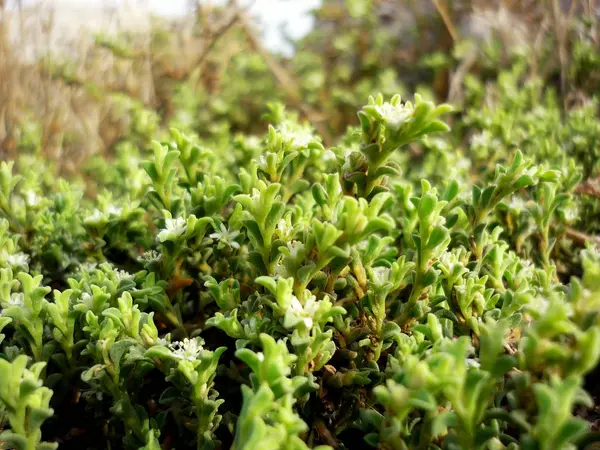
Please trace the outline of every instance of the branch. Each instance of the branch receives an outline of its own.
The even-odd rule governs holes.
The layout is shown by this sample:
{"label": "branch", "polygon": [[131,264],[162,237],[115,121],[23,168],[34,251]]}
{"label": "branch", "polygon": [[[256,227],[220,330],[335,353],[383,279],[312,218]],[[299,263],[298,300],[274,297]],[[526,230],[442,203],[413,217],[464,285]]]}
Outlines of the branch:
{"label": "branch", "polygon": [[251,47],[261,56],[273,74],[277,82],[286,93],[290,101],[298,108],[300,112],[309,122],[313,124],[325,143],[331,143],[333,139],[327,129],[323,124],[321,119],[322,115],[307,104],[302,101],[302,96],[297,82],[291,74],[275,59],[271,53],[262,46],[251,27],[245,14],[240,15],[242,27],[246,34]]}
{"label": "branch", "polygon": [[600,176],[595,178],[586,180],[586,181],[581,183],[576,187],[575,192],[579,194],[593,196],[600,198]]}
{"label": "branch", "polygon": [[201,65],[208,56],[217,43],[220,39],[240,18],[242,11],[236,7],[229,20],[223,25],[216,30],[212,35],[209,42],[202,52],[196,60],[186,71],[183,77],[184,80],[188,78],[195,68]]}
{"label": "branch", "polygon": [[588,242],[600,246],[600,236],[594,236],[588,235],[584,233],[569,227],[566,230],[566,235],[576,243],[581,246],[585,246]]}
{"label": "branch", "polygon": [[[211,28],[207,28],[209,36],[208,42],[196,59],[189,65],[182,70],[173,70],[167,65],[160,61],[156,61],[160,66],[164,75],[171,79],[184,81],[188,79],[196,68],[203,63],[220,39],[233,27],[240,17],[241,9],[236,6],[230,8],[234,10],[230,17],[214,32]],[[123,59],[138,60],[147,59],[151,54],[151,50],[136,50],[120,45],[109,38],[104,36],[99,36],[96,40],[96,44],[111,51],[113,55]]]}
{"label": "branch", "polygon": [[439,0],[434,0],[433,2],[445,25],[451,37],[454,41],[458,41],[460,38],[456,29],[454,25],[451,20],[450,16],[448,12],[447,5],[442,6]]}

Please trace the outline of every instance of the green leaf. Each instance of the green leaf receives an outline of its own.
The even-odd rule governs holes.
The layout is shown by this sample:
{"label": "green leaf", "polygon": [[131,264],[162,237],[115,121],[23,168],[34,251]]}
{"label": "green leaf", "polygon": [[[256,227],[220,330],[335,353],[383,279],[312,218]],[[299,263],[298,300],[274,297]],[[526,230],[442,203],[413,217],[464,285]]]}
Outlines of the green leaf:
{"label": "green leaf", "polygon": [[584,420],[576,418],[570,418],[561,426],[556,436],[554,443],[558,448],[563,448],[569,443],[574,443],[577,439],[585,434],[585,432],[589,430],[589,424]]}
{"label": "green leaf", "polygon": [[313,197],[318,205],[323,206],[327,204],[328,196],[325,190],[321,184],[313,184],[312,189],[312,193]]}
{"label": "green leaf", "polygon": [[0,448],[6,449],[23,450],[28,450],[28,442],[26,437],[19,435],[7,430],[0,433]]}
{"label": "green leaf", "polygon": [[438,437],[443,433],[449,428],[455,428],[458,424],[458,418],[455,412],[451,411],[444,411],[434,417],[431,422],[431,433],[432,437]]}

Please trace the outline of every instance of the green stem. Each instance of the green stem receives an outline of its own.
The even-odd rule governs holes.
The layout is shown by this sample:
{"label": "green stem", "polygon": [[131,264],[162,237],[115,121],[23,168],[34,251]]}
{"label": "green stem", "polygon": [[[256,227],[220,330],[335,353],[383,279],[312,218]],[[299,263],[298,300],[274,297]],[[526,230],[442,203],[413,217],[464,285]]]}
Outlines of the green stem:
{"label": "green stem", "polygon": [[382,331],[384,322],[386,317],[386,301],[387,293],[384,295],[381,294],[376,296],[375,300],[376,308],[375,314],[376,324],[375,334],[378,340],[375,348],[374,355],[374,361],[378,361],[381,355],[383,343]]}
{"label": "green stem", "polygon": [[300,297],[314,276],[328,264],[334,257],[328,257],[317,260],[315,267],[312,271],[306,282],[297,284],[295,288],[295,293],[297,297]]}
{"label": "green stem", "polygon": [[426,271],[425,269],[426,265],[422,263],[427,259],[419,257],[417,271],[411,294],[407,302],[402,305],[402,314],[394,320],[401,325],[405,325],[408,321],[410,312],[416,304],[421,295],[423,291],[422,280]]}

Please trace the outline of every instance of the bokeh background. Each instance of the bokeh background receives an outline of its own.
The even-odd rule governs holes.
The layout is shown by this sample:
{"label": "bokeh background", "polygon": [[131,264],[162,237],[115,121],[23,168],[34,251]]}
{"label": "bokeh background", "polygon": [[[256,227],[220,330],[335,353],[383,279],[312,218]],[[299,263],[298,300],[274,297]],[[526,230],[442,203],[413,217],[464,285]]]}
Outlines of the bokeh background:
{"label": "bokeh background", "polygon": [[0,0],[0,154],[11,158],[21,150],[37,150],[56,162],[62,172],[76,172],[92,154],[114,155],[125,140],[141,148],[170,127],[177,127],[205,139],[217,139],[227,133],[262,134],[268,124],[262,119],[269,102],[280,101],[311,123],[327,144],[333,144],[356,120],[356,111],[372,93],[413,95],[414,91],[437,101],[448,101],[459,108],[464,101],[465,86],[471,73],[489,81],[518,61],[527,60],[529,75],[539,76],[547,86],[557,88],[565,107],[595,93],[598,77],[594,49],[598,49],[598,3],[594,0],[226,0],[215,1],[167,0]]}

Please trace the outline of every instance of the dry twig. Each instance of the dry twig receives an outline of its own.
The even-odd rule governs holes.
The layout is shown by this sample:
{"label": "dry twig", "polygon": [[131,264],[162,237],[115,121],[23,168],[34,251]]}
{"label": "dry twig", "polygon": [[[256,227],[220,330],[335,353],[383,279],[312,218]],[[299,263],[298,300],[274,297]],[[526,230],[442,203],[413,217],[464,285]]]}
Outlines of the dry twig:
{"label": "dry twig", "polygon": [[294,104],[299,109],[301,114],[313,125],[324,140],[326,144],[332,143],[333,140],[327,128],[322,121],[322,115],[307,104],[303,102],[298,84],[294,78],[273,56],[270,52],[265,49],[256,36],[246,16],[243,12],[240,16],[241,23],[251,47],[261,56],[273,74],[276,80],[286,93],[290,102]]}
{"label": "dry twig", "polygon": [[566,228],[566,235],[571,239],[577,244],[584,247],[587,243],[591,243],[600,246],[600,236],[591,236],[579,231],[572,228]]}
{"label": "dry twig", "polygon": [[434,0],[434,4],[444,23],[450,35],[454,41],[458,41],[460,38],[458,33],[450,17],[448,10],[447,5],[441,5],[440,0]]}
{"label": "dry twig", "polygon": [[593,196],[600,198],[600,176],[595,178],[589,179],[581,183],[576,187],[575,192],[579,194]]}

